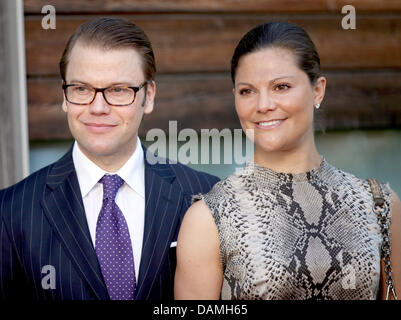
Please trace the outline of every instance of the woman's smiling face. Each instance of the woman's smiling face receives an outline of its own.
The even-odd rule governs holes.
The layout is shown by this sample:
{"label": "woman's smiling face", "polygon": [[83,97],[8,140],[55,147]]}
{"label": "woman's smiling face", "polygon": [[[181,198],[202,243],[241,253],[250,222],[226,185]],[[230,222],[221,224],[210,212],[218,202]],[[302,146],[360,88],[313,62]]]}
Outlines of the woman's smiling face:
{"label": "woman's smiling face", "polygon": [[293,52],[288,49],[273,47],[269,47],[246,54],[240,58],[236,72],[234,93],[236,110],[243,129],[248,135],[253,134],[252,138],[255,143],[255,156],[268,152],[287,151],[301,147],[305,144],[313,142],[313,115],[314,105],[321,102],[324,94],[325,84],[325,78],[320,77],[313,86],[306,73],[298,67],[296,57]]}

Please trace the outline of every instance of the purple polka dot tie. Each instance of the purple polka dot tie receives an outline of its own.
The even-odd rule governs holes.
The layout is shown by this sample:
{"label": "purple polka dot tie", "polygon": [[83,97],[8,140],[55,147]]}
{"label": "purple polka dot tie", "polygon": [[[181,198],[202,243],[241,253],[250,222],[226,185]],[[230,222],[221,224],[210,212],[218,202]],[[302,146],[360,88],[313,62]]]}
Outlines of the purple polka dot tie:
{"label": "purple polka dot tie", "polygon": [[124,184],[124,180],[117,175],[104,175],[99,182],[103,184],[103,204],[97,222],[95,248],[96,252],[109,295],[112,300],[133,300],[136,285],[134,263],[133,252],[128,227],[125,219],[115,200],[116,195],[120,187]]}

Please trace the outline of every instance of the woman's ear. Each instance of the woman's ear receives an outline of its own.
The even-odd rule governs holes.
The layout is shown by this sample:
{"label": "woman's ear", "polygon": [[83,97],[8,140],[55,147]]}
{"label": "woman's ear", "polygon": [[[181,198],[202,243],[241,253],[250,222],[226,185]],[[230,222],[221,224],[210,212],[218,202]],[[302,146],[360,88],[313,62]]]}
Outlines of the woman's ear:
{"label": "woman's ear", "polygon": [[314,96],[314,105],[319,104],[322,102],[324,97],[326,85],[326,78],[322,76],[318,78],[313,86]]}

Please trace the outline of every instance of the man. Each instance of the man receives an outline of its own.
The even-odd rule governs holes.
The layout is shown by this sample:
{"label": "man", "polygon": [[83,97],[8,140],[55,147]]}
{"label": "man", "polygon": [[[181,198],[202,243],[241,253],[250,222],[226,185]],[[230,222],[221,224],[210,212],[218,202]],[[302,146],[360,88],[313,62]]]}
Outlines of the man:
{"label": "man", "polygon": [[173,299],[173,284],[176,261],[175,245],[182,218],[190,204],[192,195],[206,192],[218,181],[216,177],[193,170],[180,164],[164,164],[159,160],[152,166],[145,157],[150,156],[138,138],[138,129],[143,115],[152,113],[156,88],[153,76],[155,72],[154,57],[150,42],[140,28],[130,22],[121,19],[97,18],[80,26],[68,42],[60,62],[60,70],[63,83],[64,99],[62,107],[66,113],[70,130],[75,140],[73,147],[60,160],[37,172],[15,185],[0,191],[1,240],[0,271],[1,297],[6,298],[63,299],[115,299],[162,300]]}

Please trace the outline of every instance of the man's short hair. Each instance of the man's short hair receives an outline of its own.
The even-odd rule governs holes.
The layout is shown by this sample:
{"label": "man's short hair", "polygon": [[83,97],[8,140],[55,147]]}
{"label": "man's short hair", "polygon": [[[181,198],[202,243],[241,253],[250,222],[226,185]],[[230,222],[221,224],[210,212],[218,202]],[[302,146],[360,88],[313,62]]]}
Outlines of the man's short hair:
{"label": "man's short hair", "polygon": [[63,53],[59,64],[61,77],[65,81],[67,65],[69,61],[69,57],[72,50],[77,41],[81,42],[86,45],[92,45],[101,48],[105,50],[127,48],[136,49],[142,58],[143,70],[145,76],[145,80],[153,80],[156,71],[155,60],[151,44],[143,30],[133,23],[124,19],[103,17],[96,18],[80,25],[68,41]]}

